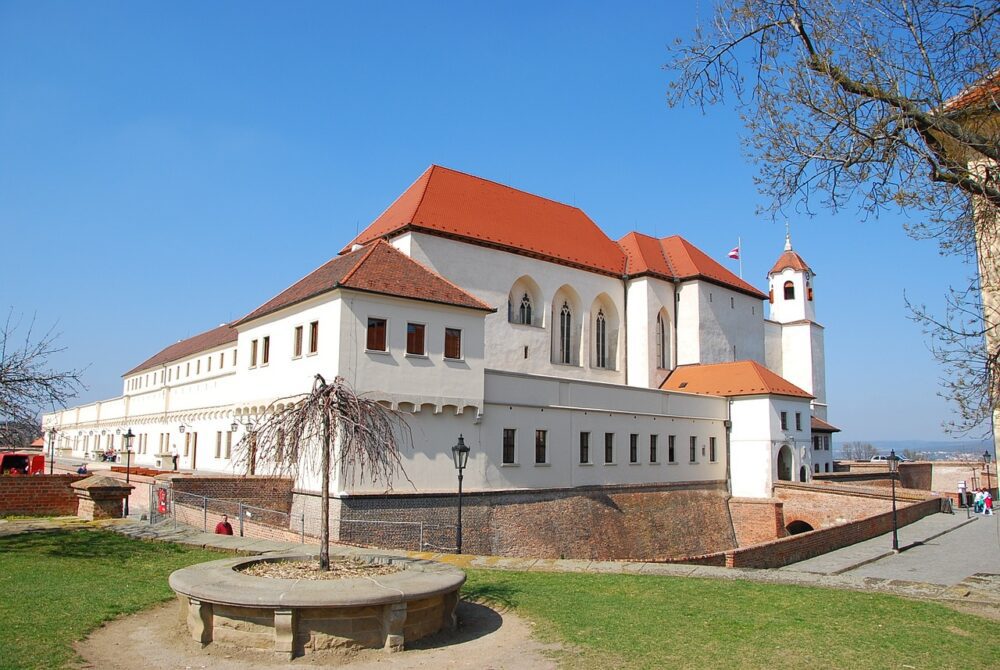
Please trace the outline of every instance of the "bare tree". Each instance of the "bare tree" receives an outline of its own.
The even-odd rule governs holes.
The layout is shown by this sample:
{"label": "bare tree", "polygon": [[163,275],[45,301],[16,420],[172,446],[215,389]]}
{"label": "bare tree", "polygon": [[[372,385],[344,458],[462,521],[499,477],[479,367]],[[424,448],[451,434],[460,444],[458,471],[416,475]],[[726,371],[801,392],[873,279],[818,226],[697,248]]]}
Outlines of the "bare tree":
{"label": "bare tree", "polygon": [[847,442],[842,445],[843,452],[849,460],[868,461],[874,456],[878,454],[878,451],[871,443],[858,441]]}
{"label": "bare tree", "polygon": [[24,440],[27,433],[32,433],[31,440],[40,428],[40,411],[62,407],[84,387],[81,381],[82,370],[59,371],[51,368],[49,362],[50,357],[63,351],[63,347],[56,346],[58,335],[52,328],[40,336],[36,334],[34,317],[27,325],[22,336],[18,336],[20,321],[16,319],[11,308],[0,332],[0,445],[17,444]]}
{"label": "bare tree", "polygon": [[[965,354],[948,392],[961,404],[959,428],[984,419],[997,407],[996,359],[1000,343],[1000,283],[995,267],[1000,263],[997,225],[1000,206],[1000,135],[997,121],[1000,79],[1000,6],[993,0],[853,0],[719,0],[709,25],[674,45],[672,67],[677,71],[668,96],[669,104],[709,105],[733,99],[742,111],[747,129],[745,149],[759,164],[758,184],[774,213],[790,208],[810,214],[816,202],[835,211],[851,202],[874,217],[885,208],[902,209],[914,216],[907,230],[916,237],[935,237],[946,251],[966,254],[976,264],[976,294],[958,293],[957,309],[939,321],[924,310],[915,315],[941,339],[934,344],[946,363]],[[973,324],[953,322],[964,316],[972,316]],[[969,95],[970,86],[983,95]]]}
{"label": "bare tree", "polygon": [[400,458],[401,448],[413,443],[409,427],[401,414],[370,399],[358,396],[341,376],[336,377],[331,385],[317,373],[310,394],[282,398],[272,403],[258,420],[250,426],[237,446],[237,463],[251,471],[261,467],[270,470],[272,475],[297,478],[300,473],[319,474],[321,481],[321,512],[320,569],[329,570],[329,492],[331,475],[339,472],[354,482],[360,480],[390,487],[397,471],[406,477]]}
{"label": "bare tree", "polygon": [[907,448],[902,450],[902,456],[903,456],[911,461],[918,461],[926,459],[926,455],[922,452],[915,450]]}

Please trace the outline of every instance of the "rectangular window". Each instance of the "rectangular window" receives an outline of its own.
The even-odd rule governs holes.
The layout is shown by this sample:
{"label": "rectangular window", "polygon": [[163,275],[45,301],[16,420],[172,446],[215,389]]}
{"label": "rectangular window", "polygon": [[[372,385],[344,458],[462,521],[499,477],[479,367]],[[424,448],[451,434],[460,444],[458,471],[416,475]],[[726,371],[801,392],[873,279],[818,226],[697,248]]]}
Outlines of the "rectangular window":
{"label": "rectangular window", "polygon": [[189,457],[191,440],[192,433],[188,432],[189,433],[185,433],[184,452],[184,456]]}
{"label": "rectangular window", "polygon": [[425,324],[407,323],[407,330],[406,353],[413,355],[425,355]]}
{"label": "rectangular window", "polygon": [[802,416],[800,412],[795,412],[795,417],[796,431],[802,431]]}
{"label": "rectangular window", "polygon": [[830,450],[830,445],[831,439],[829,435],[825,435],[827,436],[823,436],[824,448],[824,450]]}
{"label": "rectangular window", "polygon": [[190,375],[190,362],[186,362],[185,373],[185,377],[189,377]]}
{"label": "rectangular window", "polygon": [[257,365],[258,343],[258,340],[255,339],[251,341],[250,365],[251,369]]}
{"label": "rectangular window", "polygon": [[310,327],[309,353],[314,354],[318,352],[318,343],[319,325],[318,321],[314,321],[310,323]]}
{"label": "rectangular window", "polygon": [[586,464],[590,463],[589,442],[590,432],[580,432],[579,455],[579,462],[582,464]]}
{"label": "rectangular window", "polygon": [[451,328],[445,328],[444,353],[444,357],[448,359],[461,359],[462,355],[461,346],[461,329]]}
{"label": "rectangular window", "polygon": [[716,437],[709,437],[709,459],[711,463],[716,461]]}
{"label": "rectangular window", "polygon": [[231,456],[232,438],[233,433],[231,431],[227,431],[226,437],[225,458],[230,460]]}
{"label": "rectangular window", "polygon": [[270,336],[264,336],[262,343],[262,365],[267,365],[269,361]]}
{"label": "rectangular window", "polygon": [[658,440],[658,436],[652,433],[649,440],[649,459],[650,463],[657,463],[658,461],[657,444]]}
{"label": "rectangular window", "polygon": [[817,435],[816,435],[814,436],[813,437],[813,446],[814,450],[821,450],[821,436]]}
{"label": "rectangular window", "polygon": [[629,453],[629,462],[633,464],[638,463],[638,434],[630,434]]}
{"label": "rectangular window", "polygon": [[215,458],[220,458],[222,449],[222,431],[217,431],[217,436],[215,450]]}
{"label": "rectangular window", "polygon": [[168,369],[168,377],[167,381],[169,382],[172,381],[172,369]]}
{"label": "rectangular window", "polygon": [[199,358],[196,362],[196,375],[201,373],[200,372],[201,363]]}
{"label": "rectangular window", "polygon": [[535,445],[535,464],[543,464],[547,462],[546,460],[547,456],[546,450],[547,430],[536,430]]}
{"label": "rectangular window", "polygon": [[156,385],[157,383],[157,373],[154,373],[153,378],[153,385]]}
{"label": "rectangular window", "polygon": [[516,430],[514,429],[505,428],[503,431],[502,454],[502,464],[515,464],[515,446]]}
{"label": "rectangular window", "polygon": [[668,463],[676,463],[675,450],[675,435],[668,435]]}
{"label": "rectangular window", "polygon": [[366,349],[373,351],[386,351],[386,320],[377,318],[368,318],[367,331],[367,338]]}
{"label": "rectangular window", "polygon": [[614,433],[605,433],[604,458],[605,464],[609,464],[614,463]]}
{"label": "rectangular window", "polygon": [[293,357],[297,358],[302,355],[303,339],[303,326],[297,326],[294,328],[293,345]]}
{"label": "rectangular window", "polygon": [[209,356],[206,358],[207,366],[207,372],[211,372],[212,366],[212,358],[213,357]]}
{"label": "rectangular window", "polygon": [[692,463],[696,462],[696,437],[691,435],[689,446],[689,461]]}
{"label": "rectangular window", "polygon": [[232,351],[232,365],[234,368],[237,364],[237,356],[238,350],[239,349],[235,348]]}
{"label": "rectangular window", "polygon": [[[219,355],[219,361],[218,366],[221,370],[224,366],[224,352],[220,352]],[[233,362],[235,366],[235,349],[234,351],[234,360]]]}
{"label": "rectangular window", "polygon": [[780,411],[780,427],[783,431],[788,429],[788,417],[786,411]]}

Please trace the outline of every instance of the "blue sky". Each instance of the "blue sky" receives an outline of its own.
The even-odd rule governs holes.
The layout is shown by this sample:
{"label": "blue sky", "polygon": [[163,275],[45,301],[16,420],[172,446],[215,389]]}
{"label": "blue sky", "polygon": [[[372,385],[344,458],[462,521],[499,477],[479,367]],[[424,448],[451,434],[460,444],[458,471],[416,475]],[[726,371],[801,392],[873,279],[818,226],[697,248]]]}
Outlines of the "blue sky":
{"label": "blue sky", "polygon": [[[4,249],[0,305],[58,328],[65,350],[55,365],[85,367],[83,402],[119,395],[121,373],[170,343],[243,315],[331,257],[433,162],[582,207],[613,239],[633,229],[656,235],[680,234],[737,271],[724,255],[743,237],[745,279],[766,289],[765,273],[783,248],[784,223],[756,215],[755,169],[740,149],[741,123],[732,109],[669,109],[666,104],[668,45],[708,15],[697,3],[502,3],[193,3],[68,3],[0,1],[0,228]],[[907,319],[903,294],[939,310],[948,284],[960,285],[970,270],[958,259],[940,256],[935,243],[907,238],[901,214],[866,221],[847,209],[835,215],[790,216],[794,246],[815,270],[818,320],[826,326],[830,421],[844,429],[842,439],[939,439],[950,407],[937,396],[939,371],[918,328]]]}

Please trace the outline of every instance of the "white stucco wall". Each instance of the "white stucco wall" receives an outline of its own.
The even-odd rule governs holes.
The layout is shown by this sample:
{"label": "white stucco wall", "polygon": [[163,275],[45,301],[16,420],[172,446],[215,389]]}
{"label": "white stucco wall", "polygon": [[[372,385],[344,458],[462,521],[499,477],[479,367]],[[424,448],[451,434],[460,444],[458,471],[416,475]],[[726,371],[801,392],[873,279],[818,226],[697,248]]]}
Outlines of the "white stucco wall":
{"label": "white stucco wall", "polygon": [[690,282],[696,287],[699,303],[698,311],[699,363],[706,364],[728,362],[739,360],[753,360],[765,364],[764,348],[763,305],[760,299],[707,282],[698,280]]}
{"label": "white stucco wall", "polygon": [[[791,469],[792,481],[799,481],[801,467],[805,466],[810,473],[807,479],[811,480],[811,441],[809,400],[779,396],[740,396],[732,399],[731,472],[733,495],[743,497],[770,497],[772,484],[778,479],[777,462],[779,450],[785,445],[789,447],[792,456]],[[782,430],[780,423],[780,414],[783,410],[788,414],[788,430]],[[801,417],[801,429],[796,429],[795,418],[797,412]]]}
{"label": "white stucco wall", "polygon": [[[769,291],[773,291],[773,301],[770,306],[769,319],[783,323],[806,319],[815,321],[815,290],[813,273],[794,270],[790,268],[786,268],[779,273],[769,276]],[[784,299],[784,285],[787,281],[791,281],[794,287],[795,293],[794,299],[788,300]],[[813,300],[809,299],[807,289],[810,285],[814,288]]]}

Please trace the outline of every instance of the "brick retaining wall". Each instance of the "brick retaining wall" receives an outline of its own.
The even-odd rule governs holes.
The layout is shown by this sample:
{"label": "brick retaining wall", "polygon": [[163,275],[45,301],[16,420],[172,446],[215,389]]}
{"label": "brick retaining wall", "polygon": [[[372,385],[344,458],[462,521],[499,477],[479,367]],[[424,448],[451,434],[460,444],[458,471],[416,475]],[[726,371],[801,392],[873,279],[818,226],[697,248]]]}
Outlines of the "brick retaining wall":
{"label": "brick retaining wall", "polygon": [[[708,553],[737,546],[724,481],[653,486],[617,486],[480,493],[475,491],[463,497],[463,551],[467,553],[540,558],[640,559],[655,556],[679,556]],[[344,542],[411,549],[420,548],[454,550],[457,496],[436,494],[396,494],[392,495],[359,495],[331,500],[331,540]],[[304,512],[307,520],[306,533],[318,535],[319,495],[295,492],[292,517]]]}
{"label": "brick retaining wall", "polygon": [[292,479],[258,476],[177,476],[170,479],[172,489],[176,492],[218,500],[240,501],[245,504],[271,510],[278,510],[286,513],[290,510],[292,501]]}
{"label": "brick retaining wall", "polygon": [[730,499],[729,506],[738,546],[743,547],[769,541],[783,537],[787,535],[782,501],[775,498],[766,499],[748,498],[734,498]]}
{"label": "brick retaining wall", "polygon": [[0,475],[0,515],[57,516],[73,515],[77,513],[78,499],[70,484],[87,477],[87,475],[65,474],[21,476]]}

